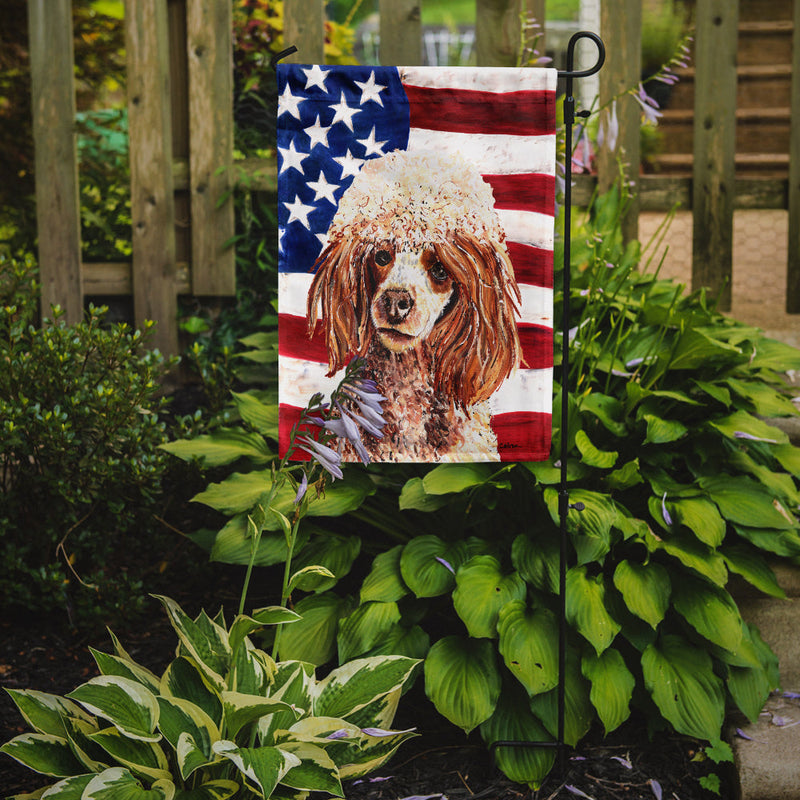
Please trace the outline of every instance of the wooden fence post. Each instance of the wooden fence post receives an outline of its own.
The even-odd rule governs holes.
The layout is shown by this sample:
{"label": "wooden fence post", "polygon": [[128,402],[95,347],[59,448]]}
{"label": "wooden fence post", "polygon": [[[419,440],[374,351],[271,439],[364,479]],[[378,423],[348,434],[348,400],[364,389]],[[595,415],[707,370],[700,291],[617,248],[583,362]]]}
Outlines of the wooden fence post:
{"label": "wooden fence post", "polygon": [[69,324],[78,323],[83,318],[83,300],[81,272],[80,215],[75,119],[73,32],[71,0],[29,0],[29,41],[32,88],[33,133],[35,144],[35,181],[42,316],[50,316],[50,306],[58,304],[64,309],[64,319]]}
{"label": "wooden fence post", "polygon": [[228,242],[234,234],[233,177],[231,171],[233,159],[233,74],[232,51],[232,6],[230,0],[189,0],[187,7],[187,49],[189,66],[190,178],[192,233],[191,266],[192,293],[196,295],[235,295],[235,250]]}
{"label": "wooden fence post", "polygon": [[715,295],[720,294],[720,310],[729,310],[731,306],[732,259],[733,255],[733,212],[735,196],[735,155],[738,17],[738,0],[697,0],[696,10],[694,140],[693,191],[693,247],[692,288],[708,287]]}
{"label": "wooden fence post", "polygon": [[293,45],[298,48],[298,52],[286,58],[287,62],[304,63],[324,63],[324,25],[325,19],[324,0],[284,0],[284,38],[285,48]]}
{"label": "wooden fence post", "polygon": [[605,142],[598,155],[598,171],[599,191],[604,192],[611,188],[619,175],[619,162],[623,163],[623,179],[632,185],[633,197],[622,223],[623,239],[628,241],[638,238],[638,220],[640,208],[639,181],[641,153],[640,139],[641,107],[627,91],[639,84],[641,77],[641,48],[642,4],[637,0],[607,0],[601,4],[601,31],[607,54],[605,65],[599,74],[599,102],[601,108],[614,101],[618,123],[618,134],[615,142],[608,141],[612,106],[603,110],[601,120],[605,133]]}
{"label": "wooden fence post", "polygon": [[520,56],[520,46],[522,42],[524,20],[533,16],[542,27],[542,37],[538,44],[539,52],[544,56],[545,0],[476,0],[476,56],[478,66],[517,66]]}
{"label": "wooden fence post", "polygon": [[380,39],[379,58],[382,66],[417,66],[422,62],[422,37],[420,0],[379,0],[379,29]]}
{"label": "wooden fence post", "polygon": [[790,166],[788,191],[789,225],[786,309],[787,313],[795,314],[800,313],[800,3],[794,2],[793,58],[791,100]]}
{"label": "wooden fence post", "polygon": [[128,80],[128,95],[133,243],[132,275],[135,319],[138,325],[147,319],[158,321],[152,344],[167,355],[178,352],[176,294],[175,211],[173,191],[172,144],[167,8],[165,0],[127,0],[125,22]]}

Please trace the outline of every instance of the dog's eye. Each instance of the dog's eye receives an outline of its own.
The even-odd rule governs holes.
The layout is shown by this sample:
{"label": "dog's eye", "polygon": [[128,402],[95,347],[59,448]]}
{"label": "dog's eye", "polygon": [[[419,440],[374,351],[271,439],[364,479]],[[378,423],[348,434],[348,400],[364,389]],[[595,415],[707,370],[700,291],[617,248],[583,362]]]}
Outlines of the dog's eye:
{"label": "dog's eye", "polygon": [[391,263],[392,257],[391,253],[388,250],[382,249],[376,252],[374,259],[375,263],[380,266],[386,266]]}
{"label": "dog's eye", "polygon": [[441,263],[437,261],[430,268],[429,273],[433,280],[440,283],[448,279],[449,275],[448,273]]}

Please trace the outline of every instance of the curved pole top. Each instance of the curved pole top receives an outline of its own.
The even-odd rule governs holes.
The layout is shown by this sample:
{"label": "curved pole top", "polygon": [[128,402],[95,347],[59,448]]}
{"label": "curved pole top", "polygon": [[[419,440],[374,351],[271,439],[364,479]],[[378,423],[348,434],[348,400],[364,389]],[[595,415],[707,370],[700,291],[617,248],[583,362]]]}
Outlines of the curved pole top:
{"label": "curved pole top", "polygon": [[[579,31],[572,35],[569,41],[567,49],[567,69],[563,71],[558,71],[558,76],[569,79],[587,77],[595,74],[600,70],[604,63],[606,55],[605,46],[600,36],[593,32],[589,31]],[[596,63],[587,70],[574,71],[574,53],[577,42],[582,39],[590,39],[595,42],[598,52],[598,58]]]}

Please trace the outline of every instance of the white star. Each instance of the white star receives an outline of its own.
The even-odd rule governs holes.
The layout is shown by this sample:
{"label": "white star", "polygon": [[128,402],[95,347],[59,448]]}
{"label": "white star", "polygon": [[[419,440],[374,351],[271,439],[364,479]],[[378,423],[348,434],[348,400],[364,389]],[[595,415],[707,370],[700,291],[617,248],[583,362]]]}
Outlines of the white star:
{"label": "white star", "polygon": [[367,82],[354,81],[361,88],[362,92],[360,103],[362,105],[371,100],[376,102],[383,107],[382,100],[379,93],[388,87],[375,83],[375,74],[373,70]]}
{"label": "white star", "polygon": [[285,112],[287,112],[298,119],[300,119],[299,104],[304,101],[304,98],[292,95],[289,85],[287,84],[282,95],[279,96],[278,103],[278,116]]}
{"label": "white star", "polygon": [[334,195],[335,190],[338,188],[338,184],[329,184],[321,170],[317,181],[308,181],[307,185],[315,191],[314,201],[324,198],[328,200],[331,204],[336,205],[336,201]]}
{"label": "white star", "polygon": [[302,72],[306,75],[307,81],[305,87],[306,90],[313,86],[317,86],[324,91],[327,91],[325,84],[325,73],[321,70],[320,66],[315,64],[308,69],[302,69]]}
{"label": "white star", "polygon": [[294,220],[301,222],[306,228],[310,228],[308,217],[309,213],[314,210],[314,206],[308,205],[301,202],[297,196],[291,203],[283,202],[291,214],[287,222],[287,226]]}
{"label": "white star", "polygon": [[349,108],[346,102],[344,92],[341,92],[339,103],[331,105],[331,108],[335,111],[335,115],[331,123],[332,126],[337,122],[343,122],[352,132],[353,130],[352,116],[361,110],[357,108]]}
{"label": "white star", "polygon": [[279,152],[282,157],[282,161],[280,171],[282,172],[291,168],[295,168],[302,173],[303,171],[301,165],[302,161],[308,157],[309,153],[300,153],[295,150],[294,141],[292,140],[287,148],[278,147]]}
{"label": "white star", "polygon": [[382,146],[386,144],[388,140],[384,141],[376,142],[375,137],[375,127],[373,127],[371,132],[366,139],[358,139],[357,141],[366,148],[365,158],[371,155],[376,155],[380,156],[384,154],[382,148]]}
{"label": "white star", "polygon": [[319,114],[317,117],[316,122],[311,126],[304,129],[305,133],[310,137],[310,149],[313,149],[316,144],[321,144],[325,147],[328,147],[327,136],[331,126],[325,127],[321,126]]}
{"label": "white star", "polygon": [[345,156],[332,159],[341,165],[342,169],[342,179],[350,175],[354,176],[358,174],[362,165],[364,160],[353,156],[349,150]]}

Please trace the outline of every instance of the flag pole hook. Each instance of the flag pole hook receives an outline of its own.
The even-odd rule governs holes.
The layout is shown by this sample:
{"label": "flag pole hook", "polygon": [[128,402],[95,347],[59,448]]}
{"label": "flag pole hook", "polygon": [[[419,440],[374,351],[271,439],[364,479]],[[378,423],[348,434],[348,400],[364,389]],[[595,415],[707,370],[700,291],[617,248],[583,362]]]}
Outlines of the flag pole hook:
{"label": "flag pole hook", "polygon": [[[558,77],[565,79],[564,115],[565,133],[564,243],[563,278],[561,392],[559,520],[560,524],[559,587],[559,635],[558,658],[559,677],[557,700],[557,741],[544,741],[538,742],[517,740],[493,742],[490,749],[506,746],[511,747],[539,747],[556,748],[558,753],[559,771],[563,777],[566,772],[565,717],[566,634],[566,571],[568,543],[567,519],[570,508],[581,512],[585,506],[581,503],[570,504],[567,480],[569,395],[567,390],[569,374],[570,283],[572,178],[572,134],[576,116],[587,118],[591,111],[585,110],[576,112],[573,91],[573,80],[595,75],[604,65],[606,52],[603,40],[596,34],[588,30],[574,33],[567,46],[566,70],[558,72]],[[591,39],[598,49],[598,60],[592,67],[582,70],[574,70],[575,47],[580,39]]]}

